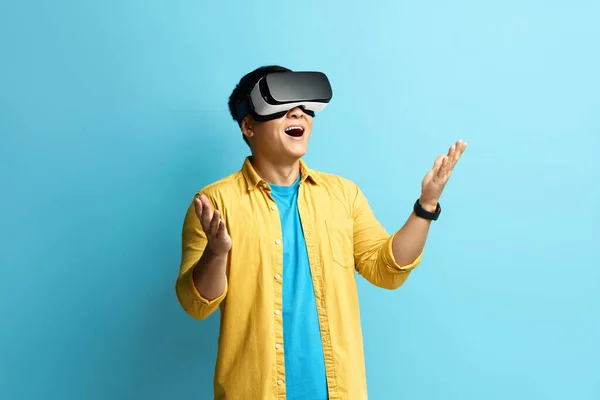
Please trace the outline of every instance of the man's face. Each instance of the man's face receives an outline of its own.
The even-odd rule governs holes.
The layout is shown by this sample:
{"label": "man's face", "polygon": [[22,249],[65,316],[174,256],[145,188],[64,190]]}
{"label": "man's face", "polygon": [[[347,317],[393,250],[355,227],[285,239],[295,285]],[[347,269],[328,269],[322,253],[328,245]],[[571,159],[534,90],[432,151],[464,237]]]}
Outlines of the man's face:
{"label": "man's face", "polygon": [[274,120],[263,122],[258,122],[248,118],[243,122],[242,127],[243,132],[248,136],[251,143],[253,154],[261,155],[270,159],[285,162],[294,161],[302,157],[306,153],[308,142],[312,131],[313,118],[305,113],[298,106],[288,112],[285,116]]}

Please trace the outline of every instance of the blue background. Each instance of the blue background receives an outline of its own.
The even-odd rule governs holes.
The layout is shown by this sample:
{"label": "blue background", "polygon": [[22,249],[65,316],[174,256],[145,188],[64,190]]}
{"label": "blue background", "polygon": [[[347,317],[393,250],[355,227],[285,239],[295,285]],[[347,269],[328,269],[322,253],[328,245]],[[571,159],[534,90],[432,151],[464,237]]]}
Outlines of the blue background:
{"label": "blue background", "polygon": [[0,225],[0,399],[210,399],[219,318],[197,322],[180,310],[173,288],[179,265],[181,224],[187,207],[197,189],[240,168],[248,150],[225,105],[239,77],[262,64],[278,63],[294,69],[324,70],[336,90],[333,102],[316,120],[306,161],[311,167],[349,177],[360,185],[382,223],[392,232],[403,224],[420,192],[420,181],[438,155],[459,137],[470,143],[442,198],[443,214],[431,231],[422,265],[399,291],[384,291],[359,279],[370,399],[600,399],[600,257],[594,247],[599,244],[600,58],[600,4],[592,1],[441,1],[425,2],[257,1],[19,1],[0,2]]}

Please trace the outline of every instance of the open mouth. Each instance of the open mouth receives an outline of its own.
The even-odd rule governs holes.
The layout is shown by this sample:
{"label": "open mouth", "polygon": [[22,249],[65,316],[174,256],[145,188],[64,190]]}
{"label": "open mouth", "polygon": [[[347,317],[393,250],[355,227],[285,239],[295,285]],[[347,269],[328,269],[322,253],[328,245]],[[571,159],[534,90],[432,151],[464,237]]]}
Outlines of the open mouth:
{"label": "open mouth", "polygon": [[285,132],[286,134],[293,137],[300,137],[302,136],[304,132],[304,128],[301,126],[291,126],[287,128],[286,127]]}

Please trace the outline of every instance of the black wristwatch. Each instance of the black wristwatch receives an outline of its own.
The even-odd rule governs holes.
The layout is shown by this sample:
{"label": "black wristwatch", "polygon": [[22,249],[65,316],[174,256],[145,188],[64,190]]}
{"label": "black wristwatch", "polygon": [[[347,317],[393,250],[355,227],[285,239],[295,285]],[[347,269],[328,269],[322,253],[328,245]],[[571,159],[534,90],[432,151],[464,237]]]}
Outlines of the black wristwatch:
{"label": "black wristwatch", "polygon": [[419,202],[418,198],[414,205],[414,209],[415,213],[418,217],[423,218],[429,220],[436,221],[438,218],[441,212],[441,207],[439,203],[437,205],[435,212],[431,212],[424,210]]}

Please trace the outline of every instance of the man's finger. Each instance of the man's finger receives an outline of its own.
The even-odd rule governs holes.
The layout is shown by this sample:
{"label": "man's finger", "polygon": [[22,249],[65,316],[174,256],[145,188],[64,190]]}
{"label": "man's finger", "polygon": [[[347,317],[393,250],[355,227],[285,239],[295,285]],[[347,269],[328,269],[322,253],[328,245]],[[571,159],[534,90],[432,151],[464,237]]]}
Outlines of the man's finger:
{"label": "man's finger", "polygon": [[213,217],[213,212],[207,197],[203,194],[200,199],[202,203],[202,207],[201,222],[202,226],[206,233],[209,233],[205,231],[210,228],[210,223]]}
{"label": "man's finger", "polygon": [[451,159],[450,169],[452,170],[460,158],[463,152],[465,151],[466,147],[466,142],[463,142],[460,138],[455,145],[456,150],[452,158]]}
{"label": "man's finger", "polygon": [[436,173],[437,177],[440,179],[445,179],[446,176],[448,171],[448,165],[449,159],[447,156],[443,156],[442,159],[441,164],[439,168]]}
{"label": "man's finger", "polygon": [[197,196],[194,200],[195,211],[196,215],[198,218],[199,219],[201,218],[202,210],[203,209],[202,204],[199,198]]}
{"label": "man's finger", "polygon": [[208,233],[206,234],[212,236],[216,235],[220,220],[220,212],[216,209],[213,214],[213,217],[210,223],[210,225],[209,232],[205,232]]}
{"label": "man's finger", "polygon": [[448,162],[447,167],[449,171],[451,171],[455,164],[458,156],[459,157],[460,156],[460,152],[459,141],[456,141],[458,142],[454,144],[450,147],[448,155]]}
{"label": "man's finger", "polygon": [[460,158],[466,149],[467,147],[467,142],[462,142],[461,146],[461,150],[458,158]]}
{"label": "man's finger", "polygon": [[443,154],[439,156],[438,156],[435,161],[434,164],[433,169],[437,171],[441,167],[443,160],[443,159],[447,156]]}
{"label": "man's finger", "polygon": [[456,152],[456,144],[452,144],[449,149],[447,154],[448,158],[452,160],[453,159]]}
{"label": "man's finger", "polygon": [[207,208],[212,210],[210,201],[206,195],[205,194],[201,194],[200,199],[202,203],[203,207]]}
{"label": "man's finger", "polygon": [[224,221],[222,220],[220,220],[219,225],[216,236],[221,239],[225,238],[227,235],[227,229]]}

